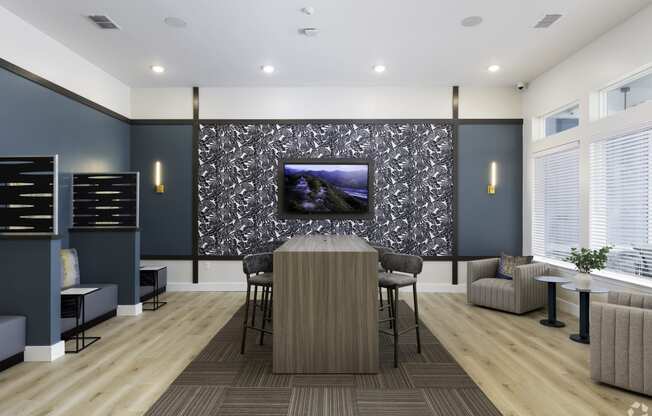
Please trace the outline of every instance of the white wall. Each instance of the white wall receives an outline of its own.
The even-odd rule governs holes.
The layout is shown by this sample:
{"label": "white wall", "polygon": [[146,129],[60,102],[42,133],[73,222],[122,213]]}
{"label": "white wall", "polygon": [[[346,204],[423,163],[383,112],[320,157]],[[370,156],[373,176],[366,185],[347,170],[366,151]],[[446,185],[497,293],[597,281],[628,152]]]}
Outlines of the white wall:
{"label": "white wall", "polygon": [[514,118],[519,119],[523,117],[522,104],[522,97],[523,93],[519,92],[515,87],[483,87],[461,86],[459,90],[459,118],[468,119],[479,119],[496,118],[507,119]]}
{"label": "white wall", "polygon": [[[598,91],[622,78],[633,74],[652,64],[652,49],[649,44],[652,37],[652,6],[650,6],[608,32],[532,82],[523,97],[524,129],[524,199],[523,209],[524,253],[531,253],[531,222],[533,169],[532,156],[537,152],[576,141],[580,143],[580,191],[581,227],[580,242],[583,247],[589,247],[589,151],[591,142],[631,130],[652,125],[652,103],[643,104],[622,113],[599,119],[599,96]],[[547,138],[538,140],[539,117],[573,102],[580,102],[580,126]],[[607,285],[617,283],[604,278],[597,279]],[[640,286],[624,285],[632,290],[641,290]]]}
{"label": "white wall", "polygon": [[126,117],[130,117],[130,94],[129,87],[120,81],[89,62],[66,47],[38,30],[4,8],[0,7],[0,57],[35,74]]}
{"label": "white wall", "polygon": [[193,119],[193,96],[192,87],[187,88],[131,88],[131,119]]}
{"label": "white wall", "polygon": [[236,87],[232,88],[200,88],[200,118],[207,119],[360,119],[425,118],[452,118],[452,89],[447,87],[422,88],[392,87],[265,87],[255,88]]}

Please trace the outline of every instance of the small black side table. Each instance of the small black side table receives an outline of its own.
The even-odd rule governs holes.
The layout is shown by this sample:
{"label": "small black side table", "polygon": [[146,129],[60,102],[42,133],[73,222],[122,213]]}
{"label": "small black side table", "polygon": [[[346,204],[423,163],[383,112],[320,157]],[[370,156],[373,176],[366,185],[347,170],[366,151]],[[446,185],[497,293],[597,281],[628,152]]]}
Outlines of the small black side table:
{"label": "small black side table", "polygon": [[558,328],[564,327],[565,323],[557,320],[556,307],[556,283],[566,283],[570,282],[570,279],[557,276],[538,276],[533,279],[538,281],[548,283],[548,319],[541,320],[540,324],[547,326]]}
{"label": "small black side table", "polygon": [[167,272],[167,266],[140,266],[140,286],[153,286],[153,296],[151,301],[141,302],[145,305],[151,305],[151,308],[145,308],[142,310],[155,311],[168,303],[159,300],[159,275]]}
{"label": "small black side table", "polygon": [[[85,296],[99,290],[99,288],[69,288],[61,291],[61,318],[75,318],[77,331],[74,337],[75,343],[75,350],[65,350],[65,353],[79,353],[97,341],[102,338],[97,336],[89,337],[85,336]],[[80,326],[80,317],[82,322],[81,331],[79,330]],[[66,342],[74,338],[70,338]]]}
{"label": "small black side table", "polygon": [[573,282],[568,284],[562,285],[562,288],[567,290],[579,292],[580,310],[579,334],[574,334],[570,335],[570,339],[576,342],[586,344],[590,343],[589,323],[590,293],[608,293],[608,289],[592,285],[589,289],[578,289]]}

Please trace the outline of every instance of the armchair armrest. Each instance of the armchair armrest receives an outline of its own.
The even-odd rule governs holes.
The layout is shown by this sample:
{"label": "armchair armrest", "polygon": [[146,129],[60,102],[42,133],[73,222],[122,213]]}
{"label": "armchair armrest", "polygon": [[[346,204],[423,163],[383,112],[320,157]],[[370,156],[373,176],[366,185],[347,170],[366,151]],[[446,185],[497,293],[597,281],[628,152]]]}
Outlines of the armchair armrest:
{"label": "armchair armrest", "polygon": [[547,274],[549,270],[549,265],[542,263],[534,263],[515,267],[513,275],[515,298],[515,305],[517,313],[522,313],[545,306],[547,299],[547,285],[534,279],[534,277]]}
{"label": "armchair armrest", "polygon": [[618,305],[628,306],[647,309],[652,309],[652,295],[630,293],[624,292],[613,291],[608,293],[608,303]]}
{"label": "armchair armrest", "polygon": [[491,278],[495,277],[498,269],[499,259],[497,258],[488,259],[469,261],[467,264],[467,283],[472,283],[477,280],[483,278]]}
{"label": "armchair armrest", "polygon": [[591,335],[590,362],[592,379],[626,389],[640,392],[648,395],[652,395],[652,310],[608,303],[596,303],[591,303]]}

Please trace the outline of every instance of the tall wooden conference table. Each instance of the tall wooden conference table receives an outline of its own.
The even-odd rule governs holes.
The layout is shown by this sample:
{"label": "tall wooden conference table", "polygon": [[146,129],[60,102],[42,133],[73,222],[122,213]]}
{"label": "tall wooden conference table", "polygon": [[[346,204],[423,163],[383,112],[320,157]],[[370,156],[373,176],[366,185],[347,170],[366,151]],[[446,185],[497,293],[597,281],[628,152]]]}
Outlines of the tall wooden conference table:
{"label": "tall wooden conference table", "polygon": [[377,373],[379,365],[378,340],[378,253],[358,236],[302,236],[293,238],[274,251],[273,337],[273,372],[283,374],[358,373]]}

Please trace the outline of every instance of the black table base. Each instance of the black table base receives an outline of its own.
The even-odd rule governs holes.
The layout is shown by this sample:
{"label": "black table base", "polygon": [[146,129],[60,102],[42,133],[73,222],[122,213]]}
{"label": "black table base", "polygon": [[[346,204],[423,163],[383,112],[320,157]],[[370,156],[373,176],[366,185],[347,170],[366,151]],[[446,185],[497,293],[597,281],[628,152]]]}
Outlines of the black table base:
{"label": "black table base", "polygon": [[583,291],[579,293],[580,307],[580,311],[579,334],[574,334],[570,335],[570,339],[576,342],[584,344],[590,344],[589,323],[590,292]]}
{"label": "black table base", "polygon": [[540,321],[540,324],[551,327],[560,328],[565,326],[565,323],[557,320],[556,311],[556,283],[552,282],[547,282],[548,286],[548,318]]}
{"label": "black table base", "polygon": [[[159,293],[161,289],[159,286],[158,271],[153,273],[153,278],[151,281],[153,285],[153,296],[151,301],[142,302],[144,311],[155,311],[159,309],[168,303],[164,301],[160,301],[159,297]],[[140,278],[141,284],[148,284],[149,282],[148,278],[150,273],[145,273],[144,277],[142,270]],[[145,305],[150,305],[152,306],[146,309]]]}
{"label": "black table base", "polygon": [[[64,340],[64,343],[75,342],[75,349],[65,350],[65,353],[78,353],[84,350],[91,345],[102,338],[98,336],[85,336],[86,323],[85,314],[85,299],[84,295],[72,295],[74,299],[76,324],[75,328],[77,329],[75,336]],[[64,299],[70,295],[63,295]],[[80,328],[80,317],[82,323]],[[68,317],[67,315],[62,317]]]}

